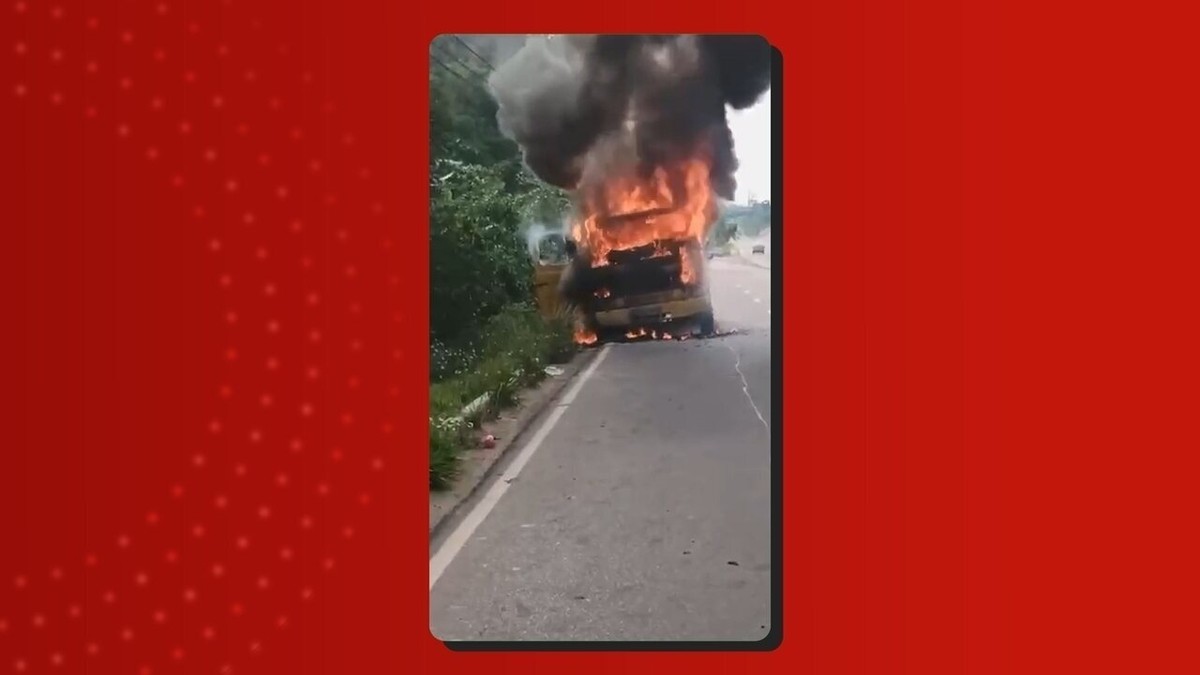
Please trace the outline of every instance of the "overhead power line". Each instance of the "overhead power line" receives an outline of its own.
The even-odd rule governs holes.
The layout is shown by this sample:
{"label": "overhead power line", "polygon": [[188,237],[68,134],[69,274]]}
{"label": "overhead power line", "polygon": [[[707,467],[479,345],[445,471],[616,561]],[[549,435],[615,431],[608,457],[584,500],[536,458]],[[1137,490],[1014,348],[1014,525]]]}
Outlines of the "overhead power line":
{"label": "overhead power line", "polygon": [[442,69],[468,83],[474,83],[472,79],[449,66],[432,53],[430,54],[431,62],[442,68]]}
{"label": "overhead power line", "polygon": [[440,50],[431,50],[431,56],[436,53],[444,59],[459,65],[464,70],[472,76],[482,79],[486,79],[486,73],[481,72],[462,59],[450,49],[443,45]]}
{"label": "overhead power line", "polygon": [[486,58],[482,56],[477,52],[465,41],[457,35],[451,35],[451,37],[460,44],[480,61],[490,70],[495,70],[495,66]]}
{"label": "overhead power line", "polygon": [[479,70],[471,64],[449,50],[445,50],[445,55],[453,62],[459,65],[474,76],[486,79],[487,73]]}

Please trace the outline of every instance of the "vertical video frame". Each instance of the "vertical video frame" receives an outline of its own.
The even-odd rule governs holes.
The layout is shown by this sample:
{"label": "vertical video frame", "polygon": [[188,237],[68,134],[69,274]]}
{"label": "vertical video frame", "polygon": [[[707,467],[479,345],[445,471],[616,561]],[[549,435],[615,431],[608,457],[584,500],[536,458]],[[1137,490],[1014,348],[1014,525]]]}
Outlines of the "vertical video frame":
{"label": "vertical video frame", "polygon": [[772,231],[774,49],[762,38],[748,35],[446,35],[430,44],[430,630],[455,649],[670,648],[750,648],[778,640],[778,482],[778,428],[772,398],[778,399],[772,314],[779,306]]}

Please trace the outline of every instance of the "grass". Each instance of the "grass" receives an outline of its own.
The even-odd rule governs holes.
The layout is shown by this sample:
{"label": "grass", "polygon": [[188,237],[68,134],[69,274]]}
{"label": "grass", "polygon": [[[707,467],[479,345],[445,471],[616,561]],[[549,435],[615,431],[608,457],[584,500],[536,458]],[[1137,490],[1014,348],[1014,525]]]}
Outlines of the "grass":
{"label": "grass", "polygon": [[[430,488],[436,490],[446,489],[453,481],[463,452],[474,445],[474,434],[483,421],[494,417],[499,411],[517,404],[522,390],[544,379],[546,365],[568,362],[574,353],[573,324],[566,315],[546,319],[530,306],[510,306],[490,320],[477,341],[477,347],[468,351],[470,361],[458,362],[430,386]],[[479,410],[472,419],[458,419],[463,407],[484,394],[489,396],[488,403]]]}

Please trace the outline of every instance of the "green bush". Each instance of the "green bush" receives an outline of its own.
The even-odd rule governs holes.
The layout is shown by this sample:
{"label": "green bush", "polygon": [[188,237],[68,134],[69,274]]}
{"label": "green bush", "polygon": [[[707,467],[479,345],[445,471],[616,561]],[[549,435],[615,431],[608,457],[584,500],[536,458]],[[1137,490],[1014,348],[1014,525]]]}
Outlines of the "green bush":
{"label": "green bush", "polygon": [[550,332],[545,319],[529,305],[510,305],[491,319],[483,333],[484,359],[504,356],[513,360],[518,368],[526,370],[545,366],[544,360],[549,348]]}
{"label": "green bush", "polygon": [[547,320],[548,338],[548,345],[547,358],[551,364],[561,364],[570,360],[577,350],[577,346],[574,339],[575,323],[573,315],[564,311]]}
{"label": "green bush", "polygon": [[468,438],[466,426],[453,417],[438,417],[430,416],[430,487],[434,489],[446,489],[457,473],[459,453]]}
{"label": "green bush", "polygon": [[505,191],[503,180],[489,167],[447,164],[432,186],[430,245],[430,327],[432,340],[445,345],[456,345],[470,339],[486,321],[509,303],[531,300],[533,268],[526,246],[519,238],[520,201]]}
{"label": "green bush", "polygon": [[459,414],[463,406],[467,403],[464,383],[462,379],[451,379],[439,383],[435,383],[430,386],[430,413],[434,416],[451,416]]}
{"label": "green bush", "polygon": [[469,371],[479,360],[481,355],[478,345],[464,339],[458,346],[447,345],[437,340],[432,340],[430,348],[430,382],[439,382],[447,378],[459,376]]}
{"label": "green bush", "polygon": [[[460,451],[471,443],[471,429],[477,429],[480,421],[518,403],[521,390],[544,379],[546,365],[552,362],[566,362],[574,352],[573,327],[566,315],[547,320],[528,305],[508,305],[488,321],[481,333],[478,351],[479,360],[468,369],[430,385],[430,484],[433,489],[443,489],[452,480]],[[461,414],[463,407],[485,393],[491,397],[475,419],[467,420],[456,426],[450,422]]]}

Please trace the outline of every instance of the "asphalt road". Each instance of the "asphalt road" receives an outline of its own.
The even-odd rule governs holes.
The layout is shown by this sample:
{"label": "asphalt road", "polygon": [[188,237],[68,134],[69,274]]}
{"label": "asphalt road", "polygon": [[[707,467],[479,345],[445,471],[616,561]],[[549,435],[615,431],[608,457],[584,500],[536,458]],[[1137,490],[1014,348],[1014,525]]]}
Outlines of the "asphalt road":
{"label": "asphalt road", "polygon": [[[767,230],[756,237],[746,237],[740,238],[734,241],[734,246],[740,255],[750,260],[756,265],[769,267],[771,250],[772,246],[770,230]],[[753,247],[756,245],[762,245],[764,248],[764,254],[753,254]]]}
{"label": "asphalt road", "polygon": [[770,627],[770,271],[725,259],[711,260],[712,294],[719,329],[740,332],[715,339],[609,345],[563,409],[547,413],[548,432],[530,435],[527,448],[513,448],[511,464],[496,480],[517,476],[490,492],[503,494],[450,523],[433,546],[430,627],[441,640],[500,641],[755,641],[766,637]]}

